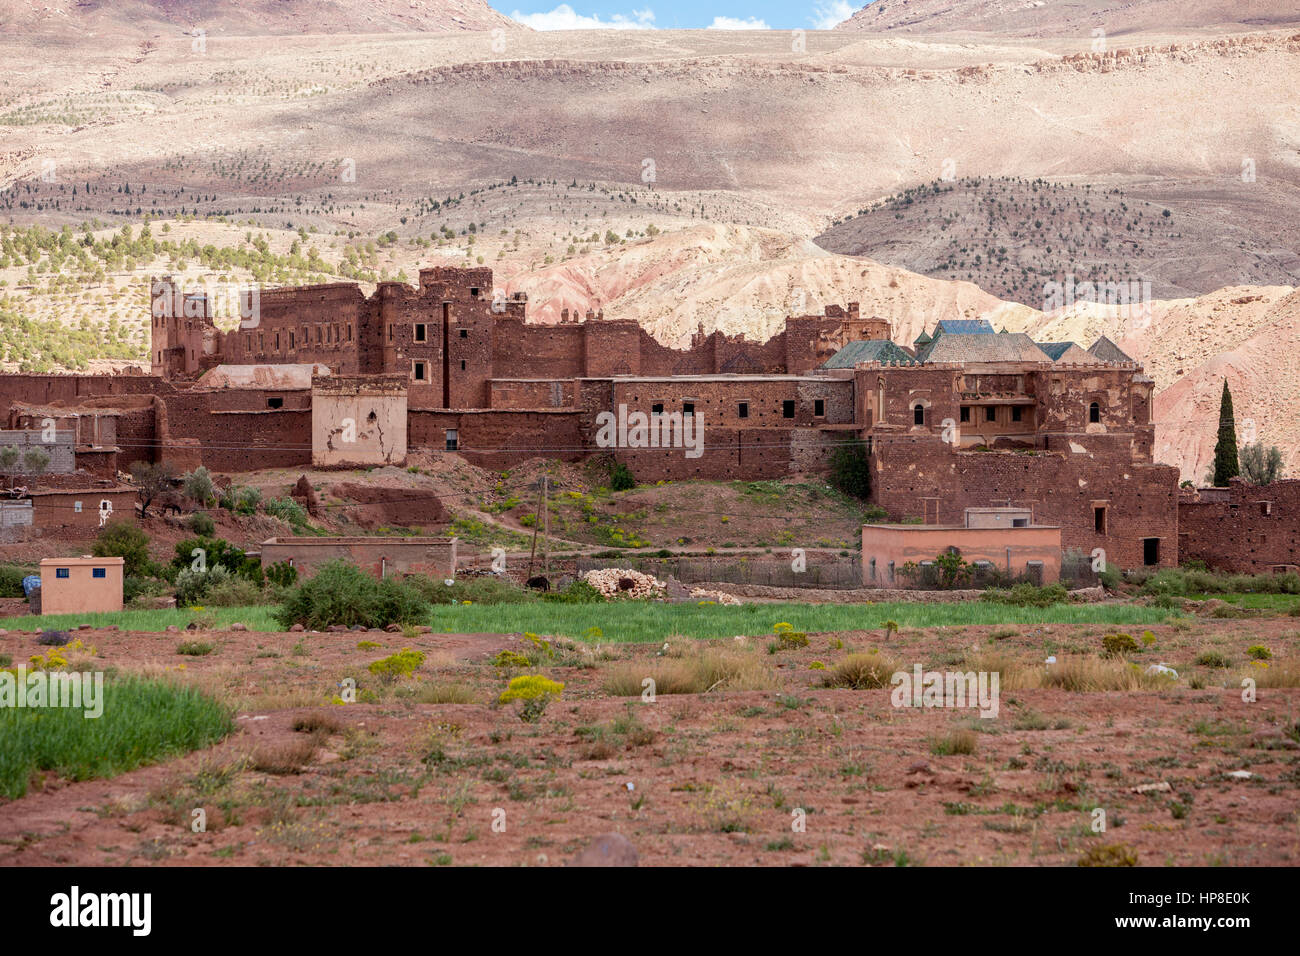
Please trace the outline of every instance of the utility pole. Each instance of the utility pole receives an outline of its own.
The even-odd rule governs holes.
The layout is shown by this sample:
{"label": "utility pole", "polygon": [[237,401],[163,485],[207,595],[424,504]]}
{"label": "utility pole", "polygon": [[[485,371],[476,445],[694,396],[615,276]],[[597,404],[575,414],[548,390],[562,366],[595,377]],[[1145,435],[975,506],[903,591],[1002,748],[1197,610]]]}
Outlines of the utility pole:
{"label": "utility pole", "polygon": [[545,478],[539,479],[538,494],[538,509],[535,514],[534,529],[528,569],[527,578],[531,580],[534,564],[534,559],[536,554],[538,530],[541,522],[541,517],[542,513],[541,508],[545,487]]}

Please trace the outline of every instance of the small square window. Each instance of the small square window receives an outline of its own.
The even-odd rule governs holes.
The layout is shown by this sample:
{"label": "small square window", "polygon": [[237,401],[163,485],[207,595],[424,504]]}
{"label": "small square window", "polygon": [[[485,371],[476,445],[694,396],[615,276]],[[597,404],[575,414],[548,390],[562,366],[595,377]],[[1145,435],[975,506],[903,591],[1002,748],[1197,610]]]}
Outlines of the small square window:
{"label": "small square window", "polygon": [[414,342],[426,342],[426,325],[423,323],[418,323],[414,325]]}
{"label": "small square window", "polygon": [[663,415],[664,407],[663,403],[652,403],[651,414],[654,415]]}
{"label": "small square window", "polygon": [[58,568],[56,571],[56,578],[62,579],[66,579],[70,577],[70,568]]}
{"label": "small square window", "polygon": [[82,513],[83,505],[81,501],[74,501],[74,513]]}
{"label": "small square window", "polygon": [[695,407],[694,402],[683,402],[683,417],[690,417],[694,415]]}
{"label": "small square window", "polygon": [[106,578],[106,568],[92,568],[92,577],[98,579]]}
{"label": "small square window", "polygon": [[1011,406],[1011,420],[1014,422],[1022,422],[1023,409],[1019,406]]}
{"label": "small square window", "polygon": [[270,409],[278,409],[283,407],[284,399],[281,397],[267,398],[267,407]]}
{"label": "small square window", "polygon": [[784,400],[782,404],[782,413],[784,418],[795,418],[795,401],[791,400]]}
{"label": "small square window", "polygon": [[459,329],[459,337],[463,339],[468,338],[468,329]]}
{"label": "small square window", "polygon": [[959,418],[960,422],[966,423],[970,421],[970,406],[961,406],[959,414]]}

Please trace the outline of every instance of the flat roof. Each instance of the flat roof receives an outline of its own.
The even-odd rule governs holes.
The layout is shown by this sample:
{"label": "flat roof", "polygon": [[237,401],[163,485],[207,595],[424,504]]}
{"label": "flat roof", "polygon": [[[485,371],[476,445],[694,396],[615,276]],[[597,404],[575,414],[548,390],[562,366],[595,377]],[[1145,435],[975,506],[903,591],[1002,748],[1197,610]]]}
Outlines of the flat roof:
{"label": "flat roof", "polygon": [[124,565],[124,557],[104,557],[82,556],[80,557],[56,558],[45,558],[40,561],[40,566],[52,565],[77,566],[86,566],[111,564]]}
{"label": "flat roof", "polygon": [[996,528],[973,528],[964,524],[952,525],[889,523],[869,523],[862,526],[866,528],[878,528],[894,530],[923,531],[968,531],[985,532],[992,531],[1001,532],[1040,529],[1060,529],[1060,525],[1043,525],[1035,524]]}

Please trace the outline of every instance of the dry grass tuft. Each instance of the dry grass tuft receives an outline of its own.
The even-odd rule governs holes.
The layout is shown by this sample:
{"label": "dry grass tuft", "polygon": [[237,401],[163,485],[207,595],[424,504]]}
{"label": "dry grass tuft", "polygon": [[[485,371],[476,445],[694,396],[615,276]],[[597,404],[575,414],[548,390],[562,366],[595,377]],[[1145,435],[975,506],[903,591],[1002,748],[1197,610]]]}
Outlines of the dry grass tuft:
{"label": "dry grass tuft", "polygon": [[[640,696],[643,691],[643,681],[648,677],[654,681],[656,694],[698,694],[713,690],[780,690],[781,682],[775,672],[752,652],[724,651],[711,647],[685,649],[675,656],[618,664],[608,669],[603,684],[604,691],[611,696]],[[670,651],[678,650],[670,645]]]}
{"label": "dry grass tuft", "polygon": [[292,727],[294,731],[303,733],[316,734],[323,736],[340,733],[344,725],[329,711],[321,710],[299,716],[294,720]]}
{"label": "dry grass tuft", "polygon": [[891,676],[901,668],[894,659],[880,653],[852,653],[835,664],[827,674],[824,680],[824,686],[857,689],[868,689],[891,687]]}
{"label": "dry grass tuft", "polygon": [[249,766],[255,770],[272,774],[283,775],[300,773],[312,760],[318,746],[313,736],[282,744],[262,746],[254,750],[249,757]]}

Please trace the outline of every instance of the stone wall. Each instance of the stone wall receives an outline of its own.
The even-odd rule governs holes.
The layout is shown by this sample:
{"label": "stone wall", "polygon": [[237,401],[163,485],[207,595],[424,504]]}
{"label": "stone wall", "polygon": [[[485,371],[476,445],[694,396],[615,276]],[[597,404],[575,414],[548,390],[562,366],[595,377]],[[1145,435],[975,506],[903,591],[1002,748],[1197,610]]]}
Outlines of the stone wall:
{"label": "stone wall", "polygon": [[1300,479],[1276,481],[1266,486],[1255,486],[1234,478],[1227,489],[1198,493],[1183,493],[1178,505],[1180,552],[1182,560],[1197,559],[1216,570],[1239,573],[1268,573],[1278,566],[1300,566]]}

